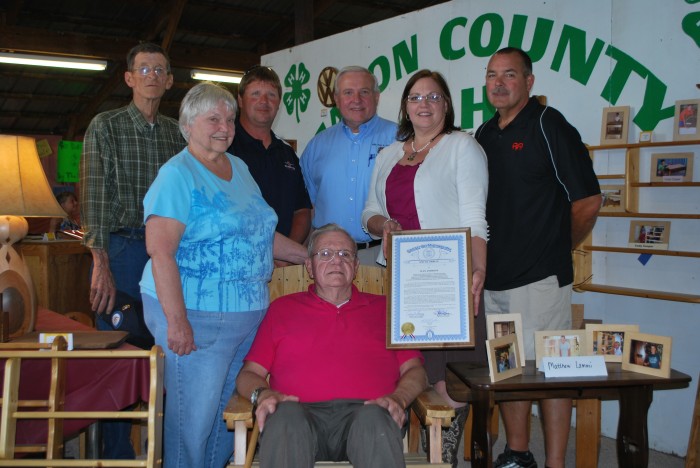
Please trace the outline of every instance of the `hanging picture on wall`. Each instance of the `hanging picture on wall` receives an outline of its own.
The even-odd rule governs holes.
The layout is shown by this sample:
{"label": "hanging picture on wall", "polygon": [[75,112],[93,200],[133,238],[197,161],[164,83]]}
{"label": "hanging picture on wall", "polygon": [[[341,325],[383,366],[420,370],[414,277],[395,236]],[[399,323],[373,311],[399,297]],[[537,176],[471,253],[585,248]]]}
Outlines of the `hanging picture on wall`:
{"label": "hanging picture on wall", "polygon": [[693,173],[693,158],[694,154],[691,152],[685,152],[683,153],[674,153],[652,154],[651,163],[650,178],[651,182],[691,182]]}
{"label": "hanging picture on wall", "polygon": [[585,355],[603,355],[606,362],[621,362],[628,342],[627,336],[631,332],[635,332],[639,331],[639,325],[615,324],[587,324],[585,330],[586,334],[585,343],[588,351]]}
{"label": "hanging picture on wall", "polygon": [[631,332],[627,336],[628,343],[625,349],[621,365],[622,369],[645,374],[666,378],[670,377],[671,363],[672,337],[662,336],[635,332]]}
{"label": "hanging picture on wall", "polygon": [[700,106],[700,99],[686,100],[676,101],[675,105],[674,126],[674,140],[693,140],[700,139],[700,133],[698,130],[698,113]]}
{"label": "hanging picture on wall", "polygon": [[602,198],[601,207],[601,212],[625,212],[625,186],[621,184],[617,185],[602,185],[600,186]]}
{"label": "hanging picture on wall", "polygon": [[628,127],[630,108],[629,106],[619,106],[617,107],[609,107],[603,109],[603,114],[601,134],[601,145],[627,144],[628,140]]}
{"label": "hanging picture on wall", "polygon": [[521,314],[517,313],[508,313],[506,314],[489,314],[486,316],[487,324],[487,339],[499,338],[511,334],[515,334],[520,338],[518,342],[521,366],[526,366],[523,341],[522,321]]}
{"label": "hanging picture on wall", "polygon": [[634,220],[630,222],[629,241],[629,247],[636,248],[656,250],[668,250],[668,245],[670,233],[670,227],[671,223],[668,221],[646,220],[647,221]]}

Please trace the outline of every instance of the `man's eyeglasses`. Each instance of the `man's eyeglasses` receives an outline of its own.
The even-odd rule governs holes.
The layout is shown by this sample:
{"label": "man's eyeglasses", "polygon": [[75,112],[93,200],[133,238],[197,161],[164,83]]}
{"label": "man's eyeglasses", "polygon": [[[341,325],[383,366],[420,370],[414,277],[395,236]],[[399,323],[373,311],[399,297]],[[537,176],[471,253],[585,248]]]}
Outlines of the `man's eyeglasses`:
{"label": "man's eyeglasses", "polygon": [[149,66],[143,66],[138,68],[133,69],[132,71],[137,73],[142,76],[148,76],[153,71],[157,77],[165,77],[169,73],[167,69],[159,66],[153,68]]}
{"label": "man's eyeglasses", "polygon": [[424,95],[412,94],[407,96],[406,100],[410,103],[419,103],[423,101],[427,101],[429,103],[439,103],[443,99],[443,95],[438,93],[430,93],[432,94]]}
{"label": "man's eyeglasses", "polygon": [[339,250],[327,249],[322,249],[313,254],[318,257],[320,261],[325,262],[329,262],[337,255],[341,261],[349,263],[355,260],[356,254],[349,250],[343,249]]}

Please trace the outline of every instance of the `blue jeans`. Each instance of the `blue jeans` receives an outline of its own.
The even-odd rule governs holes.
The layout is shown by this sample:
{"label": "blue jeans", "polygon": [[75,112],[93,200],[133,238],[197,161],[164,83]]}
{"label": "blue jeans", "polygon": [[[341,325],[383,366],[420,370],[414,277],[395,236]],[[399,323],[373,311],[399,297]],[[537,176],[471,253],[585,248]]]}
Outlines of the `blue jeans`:
{"label": "blue jeans", "polygon": [[[117,290],[124,292],[136,299],[140,296],[139,282],[148,259],[144,239],[130,238],[115,234],[110,234],[109,253],[110,268]],[[119,420],[106,420],[101,422],[102,438],[102,457],[109,459],[135,459],[135,453],[131,443],[131,422]],[[95,325],[97,329],[110,331],[114,329],[99,314],[96,318]]]}
{"label": "blue jeans", "polygon": [[150,295],[142,294],[146,324],[165,353],[164,383],[166,390],[163,445],[163,467],[202,468],[219,468],[225,465],[233,452],[233,434],[229,432],[223,419],[223,411],[230,397],[235,390],[235,380],[251,345],[258,327],[267,309],[248,312],[231,312],[227,313],[187,310],[187,316],[193,331],[197,350],[188,355],[179,356],[168,349],[167,334],[167,322],[160,303]]}

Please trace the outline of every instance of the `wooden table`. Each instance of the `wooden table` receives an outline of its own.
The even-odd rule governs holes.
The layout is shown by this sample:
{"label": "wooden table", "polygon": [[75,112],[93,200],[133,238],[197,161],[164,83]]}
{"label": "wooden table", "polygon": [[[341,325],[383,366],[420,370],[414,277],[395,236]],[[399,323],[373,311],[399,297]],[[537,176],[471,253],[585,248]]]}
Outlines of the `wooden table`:
{"label": "wooden table", "polygon": [[491,424],[494,404],[502,401],[535,400],[551,398],[571,398],[576,400],[577,416],[576,467],[597,467],[600,430],[600,400],[618,399],[620,403],[620,411],[617,436],[617,451],[619,466],[647,467],[648,463],[647,413],[653,398],[653,390],[686,388],[692,379],[686,374],[673,370],[669,379],[621,370],[621,365],[617,363],[607,363],[608,376],[598,377],[554,378],[546,379],[543,373],[537,372],[533,361],[527,361],[522,375],[491,383],[488,368],[469,363],[447,363],[447,393],[457,401],[471,401],[473,416],[472,436],[472,467],[492,467],[492,437]]}
{"label": "wooden table", "polygon": [[82,245],[80,240],[70,240],[38,241],[25,239],[17,245],[22,254],[29,269],[37,295],[38,305],[62,314],[72,311],[79,311],[92,315],[89,299],[89,290],[90,286],[89,273],[92,262],[90,251]]}

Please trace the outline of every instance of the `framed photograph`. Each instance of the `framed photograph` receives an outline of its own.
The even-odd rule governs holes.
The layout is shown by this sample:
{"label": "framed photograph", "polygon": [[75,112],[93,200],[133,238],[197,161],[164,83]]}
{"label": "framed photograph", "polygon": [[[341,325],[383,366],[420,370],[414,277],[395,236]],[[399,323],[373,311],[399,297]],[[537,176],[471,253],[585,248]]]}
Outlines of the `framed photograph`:
{"label": "framed photograph", "polygon": [[674,124],[674,140],[693,140],[700,139],[700,133],[698,130],[698,111],[700,107],[700,99],[693,99],[691,100],[684,100],[676,101],[675,105]]}
{"label": "framed photograph", "polygon": [[574,330],[553,330],[539,331],[535,332],[536,367],[541,368],[542,357],[567,357],[584,356],[588,354],[588,350],[585,344],[586,336],[586,330],[582,329],[576,329]]}
{"label": "framed photograph", "polygon": [[639,135],[639,142],[642,143],[649,143],[653,141],[653,131],[641,131]]}
{"label": "framed photograph", "polygon": [[630,108],[629,106],[619,106],[617,107],[609,107],[603,109],[603,113],[601,133],[601,145],[628,144],[628,127]]}
{"label": "framed photograph", "polygon": [[389,234],[387,276],[388,283],[387,306],[387,348],[436,349],[458,347],[473,347],[475,342],[471,267],[471,233],[469,227],[459,229],[398,231]]}
{"label": "framed photograph", "polygon": [[668,250],[671,222],[669,221],[645,220],[631,220],[630,225],[628,247],[657,250]]}
{"label": "framed photograph", "polygon": [[625,187],[622,183],[618,185],[602,185],[600,186],[602,198],[601,207],[600,211],[605,212],[625,212]]}
{"label": "framed photograph", "polygon": [[490,376],[492,382],[496,382],[502,380],[518,375],[522,374],[522,367],[519,354],[517,334],[514,333],[497,338],[491,339],[486,341],[488,359]]}
{"label": "framed photograph", "polygon": [[587,349],[587,355],[600,355],[604,356],[606,362],[622,362],[623,355],[628,342],[627,338],[627,334],[631,332],[639,332],[639,325],[609,324],[587,324],[585,330],[585,342]]}
{"label": "framed photograph", "polygon": [[623,357],[621,369],[666,378],[670,377],[671,363],[672,338],[670,337],[634,332],[628,334],[627,338],[628,342]]}
{"label": "framed photograph", "polygon": [[486,315],[487,325],[487,339],[499,338],[511,334],[515,334],[520,338],[518,341],[520,359],[520,363],[523,368],[526,364],[525,361],[524,344],[521,314],[516,313],[502,314],[495,313]]}
{"label": "framed photograph", "polygon": [[652,154],[651,160],[650,179],[651,182],[691,182],[693,173],[693,159],[694,155],[691,151],[681,153],[666,153]]}

